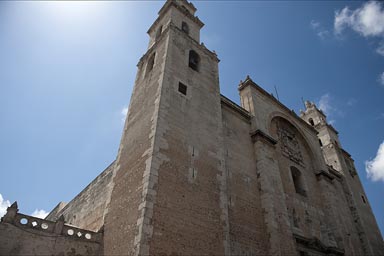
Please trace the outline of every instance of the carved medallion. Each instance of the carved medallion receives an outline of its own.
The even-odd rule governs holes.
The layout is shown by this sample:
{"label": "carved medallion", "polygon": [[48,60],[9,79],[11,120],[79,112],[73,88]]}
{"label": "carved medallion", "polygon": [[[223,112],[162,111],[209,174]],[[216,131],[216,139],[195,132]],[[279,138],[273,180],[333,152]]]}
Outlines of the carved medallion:
{"label": "carved medallion", "polygon": [[287,157],[291,160],[300,165],[304,166],[302,152],[301,154],[300,146],[295,133],[285,128],[278,127],[278,133],[282,154]]}

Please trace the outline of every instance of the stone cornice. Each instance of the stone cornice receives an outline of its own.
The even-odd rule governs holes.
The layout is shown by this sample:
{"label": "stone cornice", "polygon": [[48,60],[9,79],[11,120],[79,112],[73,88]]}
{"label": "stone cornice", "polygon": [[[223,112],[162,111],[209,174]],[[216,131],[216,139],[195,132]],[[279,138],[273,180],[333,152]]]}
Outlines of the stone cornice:
{"label": "stone cornice", "polygon": [[250,133],[251,138],[254,143],[257,141],[262,140],[266,142],[270,145],[273,146],[277,144],[277,140],[267,134],[261,130],[259,129],[256,130]]}
{"label": "stone cornice", "polygon": [[319,179],[323,179],[323,178],[329,182],[333,182],[332,181],[334,178],[334,176],[323,170],[321,170],[317,173],[316,174],[317,178]]}
{"label": "stone cornice", "polygon": [[221,103],[227,106],[237,113],[238,113],[243,117],[250,123],[251,117],[248,111],[247,111],[240,106],[236,104],[236,103],[232,101],[228,98],[223,95],[221,95]]}
{"label": "stone cornice", "polygon": [[338,133],[338,131],[331,125],[327,123],[328,124],[326,124],[328,128],[335,132],[337,135]]}
{"label": "stone cornice", "polygon": [[340,179],[342,178],[342,174],[331,166],[330,165],[326,165],[328,166],[328,170],[330,174],[334,175],[336,178]]}
{"label": "stone cornice", "polygon": [[308,248],[314,249],[314,250],[322,252],[327,254],[338,255],[344,255],[344,250],[334,247],[327,246],[323,243],[317,238],[308,238],[298,234],[293,234],[293,235],[295,239],[298,244],[301,244]]}
{"label": "stone cornice", "polygon": [[346,155],[349,159],[353,160],[351,157],[351,156],[347,151],[342,148],[340,148],[340,149],[344,155]]}

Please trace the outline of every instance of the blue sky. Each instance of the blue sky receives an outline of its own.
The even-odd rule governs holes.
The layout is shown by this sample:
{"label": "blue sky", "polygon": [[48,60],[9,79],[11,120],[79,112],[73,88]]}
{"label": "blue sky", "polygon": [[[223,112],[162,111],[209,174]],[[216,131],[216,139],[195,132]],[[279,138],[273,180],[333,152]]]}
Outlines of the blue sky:
{"label": "blue sky", "polygon": [[[122,131],[124,112],[129,102],[139,58],[145,53],[148,41],[147,30],[155,19],[163,3],[158,1],[76,2],[12,2],[0,1],[0,118],[0,213],[10,203],[17,200],[22,213],[38,215],[50,210],[60,201],[69,201],[115,159]],[[384,205],[382,199],[384,192],[384,62],[384,15],[382,3],[374,2],[311,1],[307,2],[196,1],[197,14],[206,25],[201,31],[201,38],[208,48],[216,51],[220,59],[220,83],[222,94],[239,103],[237,88],[239,81],[249,75],[267,91],[273,92],[276,85],[281,102],[298,113],[302,106],[301,97],[315,102],[328,114],[328,119],[340,133],[342,145],[352,155],[382,233],[384,229]]]}

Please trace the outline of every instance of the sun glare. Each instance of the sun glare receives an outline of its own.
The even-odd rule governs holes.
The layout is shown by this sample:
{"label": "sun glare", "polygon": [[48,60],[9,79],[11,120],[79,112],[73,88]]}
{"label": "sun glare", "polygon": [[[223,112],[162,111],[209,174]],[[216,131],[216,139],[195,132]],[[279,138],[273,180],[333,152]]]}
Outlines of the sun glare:
{"label": "sun glare", "polygon": [[106,7],[107,3],[103,2],[81,1],[50,1],[46,2],[42,2],[45,12],[46,10],[56,20],[60,22],[67,23],[89,22],[93,22],[99,19],[103,12],[105,12]]}

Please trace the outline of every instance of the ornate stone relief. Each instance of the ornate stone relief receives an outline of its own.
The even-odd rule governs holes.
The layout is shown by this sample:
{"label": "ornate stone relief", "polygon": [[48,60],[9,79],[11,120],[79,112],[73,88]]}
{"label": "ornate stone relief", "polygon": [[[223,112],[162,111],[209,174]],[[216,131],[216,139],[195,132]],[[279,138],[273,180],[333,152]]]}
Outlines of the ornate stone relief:
{"label": "ornate stone relief", "polygon": [[277,130],[280,144],[281,150],[284,156],[288,157],[288,158],[296,163],[301,165],[304,166],[303,157],[301,152],[299,143],[294,132],[284,127],[279,127],[278,125]]}

